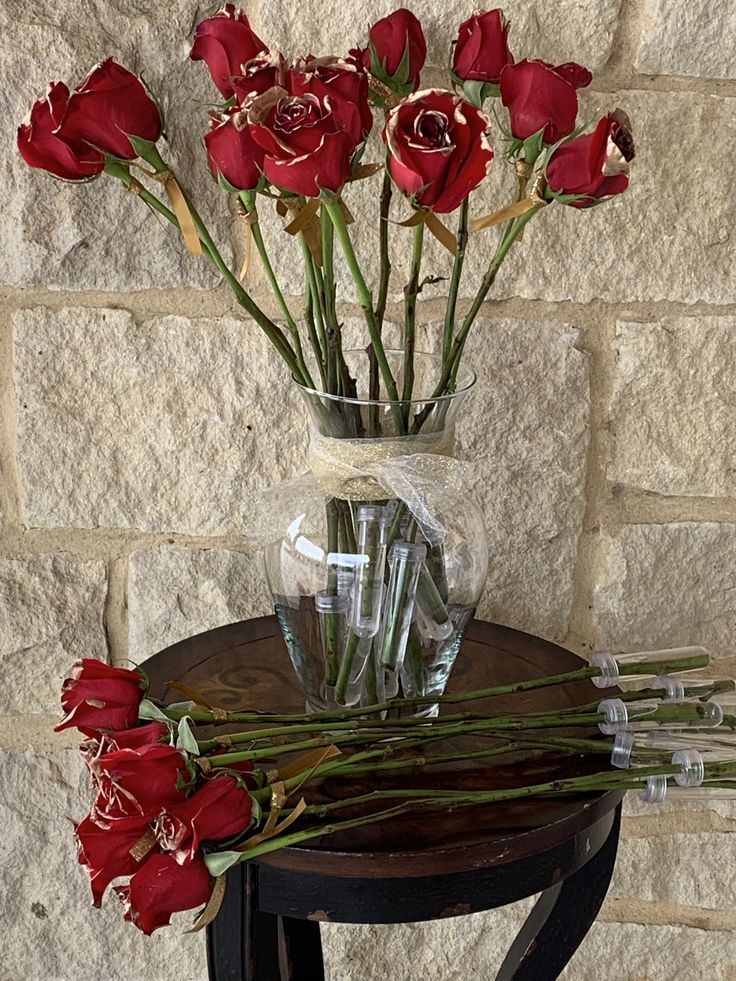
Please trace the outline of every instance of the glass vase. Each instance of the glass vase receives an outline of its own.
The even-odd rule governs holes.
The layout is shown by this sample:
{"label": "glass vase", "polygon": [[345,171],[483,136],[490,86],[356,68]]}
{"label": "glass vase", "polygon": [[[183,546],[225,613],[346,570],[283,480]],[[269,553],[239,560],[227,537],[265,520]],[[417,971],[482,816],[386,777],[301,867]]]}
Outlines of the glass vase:
{"label": "glass vase", "polygon": [[[401,402],[370,398],[358,385],[355,398],[335,396],[298,385],[310,425],[309,475],[292,485],[279,506],[279,535],[266,546],[266,571],[276,615],[309,711],[337,710],[358,705],[368,706],[400,699],[422,699],[414,705],[390,707],[390,714],[434,715],[438,706],[432,699],[443,693],[486,580],[488,553],[482,514],[465,490],[466,465],[454,460],[454,421],[476,379],[470,368],[461,368],[453,394],[432,398],[441,370],[441,358],[427,354],[414,355],[412,399]],[[343,354],[352,379],[369,379],[371,368],[367,352],[355,351]],[[401,389],[404,352],[387,352],[388,362]]]}

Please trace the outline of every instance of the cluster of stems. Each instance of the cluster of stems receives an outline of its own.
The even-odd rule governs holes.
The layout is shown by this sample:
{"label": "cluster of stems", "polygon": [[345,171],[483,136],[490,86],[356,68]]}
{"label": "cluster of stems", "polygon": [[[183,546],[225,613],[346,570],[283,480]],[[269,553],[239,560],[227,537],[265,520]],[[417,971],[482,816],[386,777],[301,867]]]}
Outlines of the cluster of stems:
{"label": "cluster of stems", "polygon": [[[329,820],[271,837],[242,853],[244,859],[324,835],[418,810],[481,805],[541,795],[642,789],[645,777],[675,777],[680,771],[658,747],[640,750],[637,769],[621,771],[610,768],[611,739],[601,735],[583,736],[568,731],[593,728],[604,720],[597,701],[564,709],[530,713],[450,711],[431,721],[421,717],[385,718],[382,714],[391,706],[417,710],[428,698],[421,696],[336,712],[279,714],[247,711],[225,713],[190,705],[162,709],[175,722],[186,716],[196,725],[243,724],[244,730],[198,740],[199,755],[207,758],[206,772],[226,770],[248,760],[277,780],[281,757],[310,752],[301,770],[291,762],[289,776],[281,781],[281,791],[308,795],[309,786],[328,777],[351,777],[401,771],[416,773],[431,767],[466,760],[514,762],[514,753],[528,750],[589,757],[598,763],[598,771],[580,776],[511,787],[490,786],[483,790],[383,788],[326,803],[308,804],[299,817]],[[431,698],[446,707],[588,680],[600,673],[597,667],[587,666],[561,674]],[[655,723],[665,730],[697,727],[709,697],[722,691],[722,683],[716,680],[711,685],[699,679],[691,691],[697,700],[658,704]],[[731,759],[708,764],[706,775],[709,785],[736,788],[736,746]],[[636,712],[636,703],[661,697],[661,690],[645,688],[616,694]],[[671,670],[691,670],[706,666],[707,654],[673,662]],[[252,792],[262,811],[267,812],[272,802],[272,786],[268,783]],[[470,736],[481,737],[481,747],[448,749],[453,740]],[[332,814],[348,808],[362,812],[346,820],[332,820]],[[626,666],[630,674],[647,673],[647,664]],[[726,718],[727,728],[736,729],[736,717]],[[315,762],[313,752],[330,749]],[[288,817],[291,807],[285,807],[278,814]],[[670,666],[662,662],[657,667],[665,673]],[[394,802],[387,808],[374,808],[386,801]],[[689,683],[684,679],[686,698]]]}

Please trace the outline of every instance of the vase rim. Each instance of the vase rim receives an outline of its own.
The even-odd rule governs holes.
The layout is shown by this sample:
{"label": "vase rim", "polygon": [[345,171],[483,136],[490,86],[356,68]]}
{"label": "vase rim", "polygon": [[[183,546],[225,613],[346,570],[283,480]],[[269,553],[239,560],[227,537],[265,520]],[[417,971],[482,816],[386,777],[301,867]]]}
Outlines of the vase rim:
{"label": "vase rim", "polygon": [[[325,392],[318,388],[313,388],[304,384],[292,376],[294,382],[303,393],[320,398],[337,402],[365,406],[381,406],[426,404],[427,402],[442,403],[454,400],[470,391],[476,383],[478,374],[466,363],[461,363],[458,373],[458,384],[453,392],[434,397],[430,393],[420,396],[415,396],[408,400],[354,398]],[[441,369],[442,355],[431,352],[416,351],[414,355],[415,359],[423,359],[434,362]],[[366,348],[346,349],[344,355],[367,355]],[[395,355],[403,358],[404,350],[388,348],[384,351],[388,356]]]}

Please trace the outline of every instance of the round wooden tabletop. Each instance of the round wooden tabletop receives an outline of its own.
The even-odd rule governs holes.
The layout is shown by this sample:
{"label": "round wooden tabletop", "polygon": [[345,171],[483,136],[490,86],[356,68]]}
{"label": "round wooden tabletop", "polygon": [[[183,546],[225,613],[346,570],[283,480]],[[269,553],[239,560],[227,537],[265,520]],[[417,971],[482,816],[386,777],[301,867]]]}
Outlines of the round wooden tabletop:
{"label": "round wooden tabletop", "polygon": [[[356,878],[453,874],[496,866],[537,855],[580,836],[618,806],[622,794],[610,793],[510,801],[492,806],[440,810],[411,815],[311,841],[306,846],[280,850],[257,860],[274,868],[302,873]],[[190,638],[158,653],[142,665],[150,678],[153,696],[169,702],[180,701],[183,696],[168,684],[177,680],[203,693],[212,704],[230,710],[304,711],[304,701],[274,617],[267,617],[229,625]],[[517,786],[586,773],[606,763],[542,750],[530,755],[448,764],[323,782],[306,793],[310,803],[368,792],[379,787],[435,787],[480,789]],[[448,691],[472,690],[574,670],[584,664],[576,655],[545,640],[501,626],[475,620],[470,627],[448,685]],[[599,692],[589,681],[585,681],[471,703],[471,709],[498,712],[541,711],[594,702]],[[475,737],[464,738],[468,750],[489,744]],[[452,740],[452,752],[460,741]]]}

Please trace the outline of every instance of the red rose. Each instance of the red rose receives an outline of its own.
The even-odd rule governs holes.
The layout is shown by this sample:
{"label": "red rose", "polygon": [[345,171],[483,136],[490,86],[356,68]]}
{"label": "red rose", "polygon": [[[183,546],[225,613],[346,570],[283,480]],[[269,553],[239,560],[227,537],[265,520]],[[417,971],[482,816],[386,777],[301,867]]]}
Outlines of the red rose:
{"label": "red rose", "polygon": [[137,671],[112,667],[96,659],[83,659],[74,663],[70,675],[63,681],[61,704],[66,715],[56,727],[55,732],[74,726],[88,736],[97,736],[100,730],[119,730],[135,726],[138,719],[139,706],[144,694],[142,677]]}
{"label": "red rose", "polygon": [[369,35],[369,47],[363,54],[365,68],[374,76],[394,88],[402,95],[415,91],[419,87],[420,73],[425,63],[427,52],[426,42],[421,24],[415,15],[405,8],[401,8],[377,22],[371,27]]}
{"label": "red rose", "polygon": [[251,796],[235,777],[225,774],[206,781],[186,800],[169,806],[157,819],[155,825],[156,836],[162,850],[172,852],[179,864],[193,860],[202,842],[219,842],[239,834],[249,827],[252,820],[253,802]]}
{"label": "red rose", "polygon": [[514,61],[508,47],[509,24],[500,8],[485,12],[477,11],[460,26],[457,40],[454,47],[452,70],[457,77],[464,81],[478,81],[498,85],[502,70]]}
{"label": "red rose", "polygon": [[86,740],[80,745],[80,752],[87,766],[91,768],[93,760],[104,754],[127,748],[138,748],[159,742],[168,742],[171,730],[169,726],[159,721],[155,721],[130,729],[118,731],[108,731]]}
{"label": "red rose", "polygon": [[301,95],[290,95],[284,88],[274,87],[251,102],[248,107],[248,119],[253,139],[265,150],[264,171],[268,180],[278,187],[296,194],[311,197],[319,196],[321,189],[339,191],[349,175],[351,158],[360,141],[355,134],[361,131],[360,112],[357,106],[341,99],[335,102],[326,96],[320,96],[311,92]]}
{"label": "red rose", "polygon": [[[312,58],[302,59],[295,63],[286,74],[285,85],[290,94],[297,96],[312,94],[321,99],[328,98],[333,108],[340,106],[340,114],[351,127],[351,134],[357,143],[363,142],[370,133],[373,123],[373,115],[370,107],[368,78],[365,73],[347,61],[329,57],[320,59]],[[357,107],[357,114],[351,111],[350,107]]]}
{"label": "red rose", "polygon": [[242,64],[239,74],[231,78],[231,84],[238,102],[242,105],[255,96],[261,94],[276,85],[282,84],[285,67],[283,55],[279,52],[264,52]]}
{"label": "red rose", "polygon": [[494,154],[487,134],[491,122],[482,112],[459,96],[445,90],[424,90],[408,97],[390,112],[383,134],[389,150],[388,164],[391,175],[398,188],[418,205],[439,213],[453,211],[487,175]]}
{"label": "red rose", "polygon": [[104,168],[104,155],[81,140],[60,138],[57,131],[66,110],[69,98],[69,90],[63,82],[51,82],[46,97],[35,102],[29,114],[18,128],[17,143],[20,154],[29,166],[47,171],[58,178],[70,181],[88,180],[100,174]]}
{"label": "red rose", "polygon": [[58,131],[60,136],[66,140],[82,140],[103,152],[122,159],[134,159],[139,156],[129,139],[129,135],[155,144],[161,134],[162,122],[158,107],[139,78],[134,74],[111,59],[94,68],[69,99],[67,109]]}
{"label": "red rose", "polygon": [[240,76],[242,66],[267,50],[267,45],[262,42],[251,28],[246,14],[230,2],[214,15],[205,19],[197,26],[194,43],[190,53],[190,58],[195,61],[202,60],[206,62],[216,87],[227,100],[234,95],[232,80],[233,76]]}
{"label": "red rose", "polygon": [[575,128],[578,109],[577,89],[589,85],[592,79],[590,72],[575,63],[569,63],[555,67],[541,60],[524,61],[508,66],[501,73],[500,90],[503,104],[509,109],[512,135],[520,140],[525,140],[544,129],[543,141],[552,144],[570,134]]}
{"label": "red rose", "polygon": [[229,185],[237,190],[252,190],[256,188],[262,176],[265,151],[254,140],[248,128],[246,113],[236,106],[221,113],[212,113],[210,119],[211,128],[204,138],[210,168],[215,176],[221,175]]}
{"label": "red rose", "polygon": [[148,936],[159,927],[169,924],[171,914],[201,906],[209,900],[212,892],[212,880],[203,859],[199,856],[183,865],[179,865],[172,855],[153,854],[132,877],[128,885],[115,887],[115,892],[122,898],[125,908],[125,919],[132,923]]}
{"label": "red rose", "polygon": [[91,762],[90,769],[97,791],[91,814],[92,820],[102,827],[108,827],[121,818],[138,817],[152,821],[167,806],[184,800],[185,790],[178,788],[189,778],[185,758],[179,750],[159,743],[135,749],[123,749],[103,754]]}
{"label": "red rose", "polygon": [[89,874],[94,906],[99,907],[105,891],[110,882],[119,877],[133,875],[140,867],[144,856],[138,861],[130,852],[150,831],[150,826],[147,821],[137,817],[118,820],[110,829],[103,829],[91,819],[90,815],[76,825],[75,830],[79,851],[79,863],[86,867]]}
{"label": "red rose", "polygon": [[628,188],[629,163],[636,156],[629,118],[622,110],[618,109],[601,118],[592,134],[579,137],[561,145],[554,153],[546,169],[546,180],[552,197],[559,195],[580,195],[580,199],[566,202],[576,207],[589,207],[599,199],[621,193]]}

